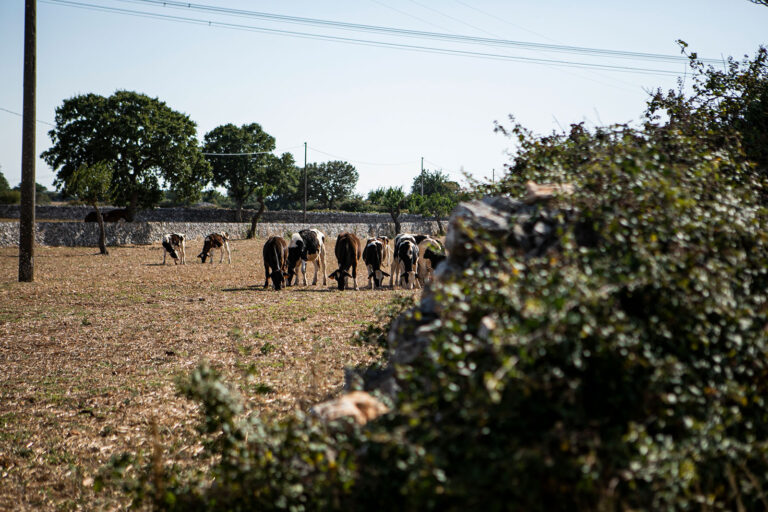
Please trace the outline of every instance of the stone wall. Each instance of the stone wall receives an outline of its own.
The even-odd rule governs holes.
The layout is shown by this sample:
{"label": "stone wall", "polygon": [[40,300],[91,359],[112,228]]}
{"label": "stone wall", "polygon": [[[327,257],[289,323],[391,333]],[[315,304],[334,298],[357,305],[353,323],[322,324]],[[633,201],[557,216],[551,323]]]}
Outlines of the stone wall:
{"label": "stone wall", "polygon": [[[127,223],[106,223],[107,245],[149,244],[159,242],[165,233],[176,232],[185,233],[189,240],[201,240],[210,233],[224,231],[230,234],[231,239],[244,239],[250,225],[243,223],[141,222]],[[257,227],[257,237],[264,237],[272,235],[290,236],[290,234],[304,228],[317,228],[332,239],[342,232],[353,232],[362,237],[377,235],[394,236],[394,225],[387,222],[357,223],[260,223]],[[48,246],[97,246],[99,230],[97,223],[74,222],[43,222],[36,222],[36,244]],[[18,245],[19,222],[0,222],[0,245],[5,247]],[[436,234],[438,228],[437,223],[432,221],[402,222],[403,232],[426,233]]]}
{"label": "stone wall", "polygon": [[[216,208],[180,208],[157,208],[138,212],[136,220],[142,222],[163,222],[230,223],[236,220],[236,210]],[[307,215],[307,224],[373,224],[387,223],[392,220],[388,214],[374,213],[328,212],[315,212],[309,211]],[[66,220],[81,221],[94,209],[89,206],[45,206],[37,205],[36,210],[36,220]],[[265,211],[260,220],[265,223],[301,223],[303,219],[303,213],[299,211]],[[0,205],[0,219],[19,219],[19,205]],[[419,222],[423,220],[420,215],[404,214],[401,218],[401,222]],[[243,218],[248,222],[255,210],[243,210]],[[105,212],[116,208],[105,207],[101,210]]]}

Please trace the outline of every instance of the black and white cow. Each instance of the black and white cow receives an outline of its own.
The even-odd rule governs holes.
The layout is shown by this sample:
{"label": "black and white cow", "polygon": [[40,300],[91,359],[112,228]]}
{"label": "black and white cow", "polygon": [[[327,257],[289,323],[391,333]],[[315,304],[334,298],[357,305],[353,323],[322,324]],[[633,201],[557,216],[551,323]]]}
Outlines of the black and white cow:
{"label": "black and white cow", "polygon": [[390,286],[394,287],[394,283],[398,283],[402,288],[413,289],[414,285],[418,286],[418,282],[416,278],[416,272],[418,267],[419,255],[419,250],[414,235],[406,234],[398,234],[395,240],[392,264],[390,270]]}
{"label": "black and white cow", "polygon": [[418,242],[419,258],[417,269],[417,278],[421,287],[424,287],[427,283],[431,281],[433,276],[435,267],[445,259],[445,251],[443,245],[437,240],[430,237],[424,237]]}
{"label": "black and white cow", "polygon": [[213,257],[211,253],[213,249],[219,249],[221,253],[220,262],[221,264],[223,261],[225,250],[228,258],[228,263],[231,264],[231,254],[228,242],[229,236],[227,232],[221,232],[219,233],[212,233],[207,236],[204,241],[204,246],[201,253],[197,257],[201,259],[204,264],[209,257],[212,265],[213,263]]}
{"label": "black and white cow", "polygon": [[162,245],[164,249],[163,254],[163,265],[166,265],[166,258],[169,254],[174,261],[174,264],[180,264],[184,265],[186,260],[185,255],[185,235],[181,233],[170,233],[164,235],[162,241]]}
{"label": "black and white cow", "polygon": [[[335,254],[339,267],[328,277],[336,280],[338,289],[343,291],[346,287],[347,278],[352,278],[355,290],[359,289],[356,281],[357,269],[357,262],[360,258],[362,253],[362,244],[359,238],[354,233],[346,232],[338,235],[335,247]],[[351,267],[351,275],[349,271]]]}
{"label": "black and white cow", "polygon": [[381,288],[384,277],[391,275],[380,269],[385,268],[389,260],[389,241],[387,237],[379,237],[377,238],[369,238],[363,251],[363,259],[366,265],[368,272],[368,278],[371,289]]}
{"label": "black and white cow", "polygon": [[285,279],[289,276],[286,270],[288,257],[288,244],[282,236],[272,236],[266,242],[263,248],[263,258],[265,270],[265,279],[264,288],[268,288],[270,277],[275,290],[279,290],[283,287]]}
{"label": "black and white cow", "polygon": [[313,262],[315,266],[315,270],[314,279],[312,285],[315,286],[318,280],[318,270],[322,272],[323,286],[327,283],[326,279],[325,250],[324,243],[325,235],[317,229],[306,229],[293,234],[288,249],[288,286],[294,285],[298,285],[298,271],[300,265],[303,278],[303,285],[307,286],[306,273],[307,262]]}

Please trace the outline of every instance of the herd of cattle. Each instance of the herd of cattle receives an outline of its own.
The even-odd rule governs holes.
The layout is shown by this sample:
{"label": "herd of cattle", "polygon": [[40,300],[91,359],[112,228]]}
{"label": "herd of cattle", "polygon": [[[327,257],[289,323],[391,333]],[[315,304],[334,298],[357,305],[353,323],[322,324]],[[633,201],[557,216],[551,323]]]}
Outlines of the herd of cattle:
{"label": "herd of cattle", "polygon": [[[434,270],[445,258],[445,249],[441,242],[427,235],[402,234],[396,235],[393,244],[387,236],[368,238],[364,246],[359,237],[353,233],[346,232],[338,235],[334,251],[339,267],[327,277],[336,280],[338,289],[343,291],[351,278],[355,290],[359,290],[356,277],[358,260],[362,259],[368,271],[368,283],[371,289],[384,287],[384,277],[389,277],[389,287],[398,285],[404,288],[422,287],[431,280]],[[302,285],[307,285],[307,263],[314,263],[313,287],[318,284],[318,272],[322,273],[323,286],[327,284],[326,276],[325,234],[316,229],[306,229],[293,234],[289,242],[281,236],[270,236],[263,246],[265,274],[264,288],[268,287],[271,279],[274,289],[279,290],[285,286],[298,285],[300,268],[302,276]],[[208,260],[213,263],[212,250],[217,249],[221,251],[220,263],[222,263],[225,251],[231,265],[231,254],[228,241],[230,236],[225,232],[209,234],[205,239],[203,249],[197,257],[204,263]],[[169,255],[176,264],[186,264],[185,246],[186,236],[180,233],[165,234],[162,241],[164,249],[163,265]],[[384,270],[389,266],[389,274]]]}

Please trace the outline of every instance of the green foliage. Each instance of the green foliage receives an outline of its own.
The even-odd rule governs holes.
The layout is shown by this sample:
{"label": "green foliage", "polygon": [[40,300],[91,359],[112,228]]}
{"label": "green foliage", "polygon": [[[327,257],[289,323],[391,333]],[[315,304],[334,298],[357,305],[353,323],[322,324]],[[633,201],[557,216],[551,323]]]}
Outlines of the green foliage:
{"label": "green foliage", "polygon": [[[689,53],[693,94],[685,96],[681,80],[679,90],[665,93],[658,89],[649,101],[646,116],[649,123],[656,124],[662,123],[668,127],[699,138],[702,142],[716,148],[724,144],[730,145],[741,144],[746,158],[755,163],[768,176],[768,49],[760,47],[753,59],[745,59],[740,62],[729,56],[723,69],[705,65],[698,60],[696,53]],[[687,52],[687,44],[679,40],[683,53]]]}
{"label": "green foliage", "polygon": [[56,111],[56,127],[48,133],[53,145],[41,155],[48,165],[57,170],[56,187],[64,186],[72,174],[83,165],[90,166],[102,161],[110,163],[113,169],[111,188],[115,204],[128,206],[134,214],[137,207],[149,207],[157,205],[162,198],[162,186],[167,183],[181,201],[193,201],[197,199],[202,188],[210,179],[210,170],[197,145],[195,123],[187,116],[171,109],[163,101],[130,91],[118,91],[108,97],[92,94],[81,95],[66,100]]}
{"label": "green foliage", "polygon": [[10,190],[10,186],[7,180],[3,174],[2,172],[2,168],[0,166],[0,193],[5,192]]}
{"label": "green foliage", "polygon": [[307,164],[308,196],[317,201],[323,209],[334,209],[342,201],[350,197],[357,183],[359,175],[354,166],[346,162],[340,161],[331,161],[318,164]]}
{"label": "green foliage", "polygon": [[0,204],[20,204],[21,195],[20,191],[16,190],[7,190],[3,191],[0,191]]}
{"label": "green foliage", "polygon": [[203,149],[204,153],[215,153],[206,157],[210,163],[213,170],[213,185],[226,187],[229,196],[235,204],[239,216],[238,220],[242,221],[241,211],[246,201],[255,200],[261,204],[290,180],[289,171],[293,169],[293,158],[288,152],[279,157],[271,154],[275,147],[275,139],[263,130],[259,124],[252,123],[238,127],[230,123],[217,127],[205,135]]}
{"label": "green foliage", "polygon": [[67,177],[64,187],[65,194],[76,197],[86,204],[95,205],[99,202],[104,201],[109,199],[113,170],[109,163],[105,162],[98,162],[90,166],[83,165]]}
{"label": "green foliage", "polygon": [[[394,412],[362,427],[344,421],[323,425],[300,413],[270,424],[244,412],[232,392],[204,367],[197,370],[184,390],[203,404],[205,434],[213,437],[211,471],[204,477],[166,476],[163,484],[134,485],[134,496],[143,500],[153,488],[159,508],[193,510],[306,509],[447,510],[760,510],[768,508],[768,281],[768,210],[762,201],[768,186],[763,172],[744,157],[738,137],[703,140],[688,131],[650,123],[641,130],[620,126],[589,131],[575,124],[569,133],[537,138],[519,126],[504,131],[515,137],[520,147],[507,176],[496,186],[496,192],[522,195],[525,181],[574,183],[576,194],[539,209],[560,219],[558,249],[529,260],[509,240],[457,222],[471,254],[459,272],[433,285],[433,296],[392,323],[385,316],[361,334],[362,340],[381,344],[388,328],[400,344],[418,340],[423,351],[409,363],[400,358],[392,370],[400,391]],[[557,206],[574,212],[568,224]],[[380,189],[372,197],[381,202],[388,192]],[[150,483],[146,469],[137,480]],[[405,305],[393,304],[392,315]]]}
{"label": "green foliage", "polygon": [[395,232],[400,234],[400,223],[399,219],[403,211],[407,206],[407,198],[401,187],[389,187],[387,188],[380,188],[369,192],[368,201],[373,204],[381,207],[385,212],[389,213],[395,225]]}
{"label": "green foliage", "polygon": [[450,180],[447,174],[437,170],[433,171],[425,170],[413,178],[411,189],[411,194],[425,196],[436,195],[454,195],[458,194],[460,187],[458,183]]}

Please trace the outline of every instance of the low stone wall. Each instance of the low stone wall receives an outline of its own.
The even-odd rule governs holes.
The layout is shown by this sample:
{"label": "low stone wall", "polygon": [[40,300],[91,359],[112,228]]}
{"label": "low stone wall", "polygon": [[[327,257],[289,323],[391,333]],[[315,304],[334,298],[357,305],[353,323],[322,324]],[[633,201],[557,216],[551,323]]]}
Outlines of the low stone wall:
{"label": "low stone wall", "polygon": [[[127,223],[105,223],[107,245],[141,245],[159,242],[164,234],[174,232],[184,233],[189,240],[201,239],[213,232],[227,231],[232,239],[245,238],[250,223],[202,223],[180,222],[141,222]],[[377,235],[394,236],[394,225],[386,222],[364,223],[325,223],[321,224],[281,223],[260,223],[257,227],[257,237],[276,235],[287,236],[304,228],[317,228],[332,239],[342,232],[353,232],[362,237]],[[38,245],[51,246],[97,246],[99,232],[98,223],[72,222],[37,222],[35,240]],[[18,245],[19,233],[19,222],[0,222],[0,245],[5,247]],[[407,232],[435,234],[438,229],[437,223],[432,221],[402,222],[402,231]]]}
{"label": "low stone wall", "polygon": [[[227,223],[235,222],[236,210],[215,208],[157,208],[137,212],[137,222],[170,222]],[[307,213],[307,224],[353,224],[357,223],[368,224],[388,223],[392,220],[388,214],[374,213],[330,212],[311,212]],[[37,205],[36,210],[36,220],[65,220],[82,221],[88,213],[92,212],[93,208],[89,206],[45,206]],[[260,220],[265,223],[301,223],[303,219],[302,211],[265,211]],[[0,205],[0,219],[19,219],[19,205]],[[401,216],[401,222],[419,222],[423,220],[420,215],[405,214]],[[255,210],[243,210],[243,219],[249,221]],[[103,212],[115,209],[114,207],[103,207]]]}

